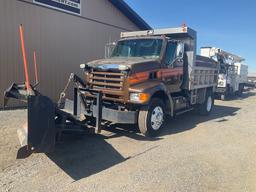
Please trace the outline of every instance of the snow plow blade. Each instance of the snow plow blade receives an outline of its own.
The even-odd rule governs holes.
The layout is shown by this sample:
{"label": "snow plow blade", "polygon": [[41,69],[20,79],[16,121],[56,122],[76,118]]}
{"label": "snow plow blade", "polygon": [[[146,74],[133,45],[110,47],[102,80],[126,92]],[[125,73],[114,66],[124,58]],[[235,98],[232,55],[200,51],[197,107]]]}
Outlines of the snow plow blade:
{"label": "snow plow blade", "polygon": [[22,147],[18,150],[17,157],[18,159],[27,157],[33,153],[48,153],[54,151],[55,145],[56,130],[55,125],[55,105],[48,97],[39,95],[41,96],[28,96],[28,115],[27,126],[24,126],[17,131],[19,139]]}
{"label": "snow plow blade", "polygon": [[[93,125],[88,125],[86,121],[80,120],[77,114],[77,107],[78,103],[77,98],[77,88],[74,89],[75,93],[74,96],[73,109],[73,113],[69,105],[70,105],[64,98],[61,102],[55,103],[48,97],[41,94],[31,86],[32,90],[27,91],[25,84],[17,84],[13,83],[12,86],[5,91],[5,108],[7,103],[10,98],[16,99],[25,102],[27,105],[27,122],[17,130],[18,137],[21,145],[21,147],[18,151],[17,155],[17,159],[21,159],[29,157],[33,153],[49,153],[54,151],[56,142],[60,141],[62,134],[94,134],[96,130],[100,130],[101,118],[96,118],[97,124],[95,128]],[[101,106],[99,102],[97,111],[100,111]],[[101,94],[98,94],[99,100],[101,100]],[[64,108],[59,105],[62,105],[63,101]]]}
{"label": "snow plow blade", "polygon": [[20,85],[13,83],[11,87],[6,90],[4,96],[5,106],[10,98],[18,99],[27,103],[27,121],[22,127],[18,128],[17,132],[21,147],[18,151],[17,156],[18,159],[25,158],[29,156],[33,153],[45,153],[52,152],[55,146],[56,128],[55,124],[56,108],[55,104],[51,100],[51,99],[38,93],[38,92],[34,90],[30,93],[27,92],[24,84],[20,84]]}

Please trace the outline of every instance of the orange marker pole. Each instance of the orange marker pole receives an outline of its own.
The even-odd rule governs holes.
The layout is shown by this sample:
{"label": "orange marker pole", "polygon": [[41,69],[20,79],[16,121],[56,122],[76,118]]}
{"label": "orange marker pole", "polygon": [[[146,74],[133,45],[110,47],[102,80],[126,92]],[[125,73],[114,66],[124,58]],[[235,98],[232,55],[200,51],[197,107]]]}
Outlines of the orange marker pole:
{"label": "orange marker pole", "polygon": [[19,28],[20,34],[21,46],[22,50],[23,60],[24,65],[24,69],[26,81],[26,87],[28,92],[32,91],[31,90],[31,88],[29,78],[28,71],[27,60],[25,47],[24,40],[23,27],[21,24]]}
{"label": "orange marker pole", "polygon": [[38,77],[38,72],[37,63],[36,52],[35,50],[33,55],[34,57],[34,68],[35,76],[36,84],[39,82]]}

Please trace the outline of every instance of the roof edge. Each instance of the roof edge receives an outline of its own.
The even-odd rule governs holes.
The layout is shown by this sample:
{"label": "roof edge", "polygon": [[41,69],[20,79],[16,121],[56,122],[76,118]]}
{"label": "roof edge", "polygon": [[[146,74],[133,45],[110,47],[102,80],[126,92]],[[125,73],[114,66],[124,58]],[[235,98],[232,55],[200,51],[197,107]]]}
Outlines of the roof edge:
{"label": "roof edge", "polygon": [[117,8],[128,18],[137,26],[141,29],[139,30],[148,30],[152,29],[150,25],[139,16],[127,3],[122,0],[107,0],[111,3]]}

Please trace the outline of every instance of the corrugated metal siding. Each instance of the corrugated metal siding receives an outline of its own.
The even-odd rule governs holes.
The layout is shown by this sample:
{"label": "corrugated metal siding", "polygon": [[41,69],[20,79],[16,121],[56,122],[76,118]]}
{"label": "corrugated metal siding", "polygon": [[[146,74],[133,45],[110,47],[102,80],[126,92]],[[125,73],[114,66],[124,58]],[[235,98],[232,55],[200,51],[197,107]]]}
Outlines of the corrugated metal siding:
{"label": "corrugated metal siding", "polygon": [[[16,0],[1,0],[0,5],[0,97],[0,106],[2,106],[3,91],[13,82],[24,82],[23,66],[20,47],[19,35],[18,30],[19,24],[23,23],[25,30],[25,40],[27,51],[28,60],[30,65],[30,79],[34,81],[33,72],[33,50],[37,50],[38,58],[40,83],[39,90],[46,95],[56,100],[64,86],[71,72],[80,73],[79,64],[87,61],[96,59],[104,56],[104,46],[108,41],[118,39],[122,29],[102,24],[84,19],[84,18],[42,7]],[[119,26],[128,30],[137,30],[138,28],[107,1],[105,0],[84,0],[82,5],[83,9],[82,13],[89,17],[99,17],[91,19],[101,20],[108,23]]]}

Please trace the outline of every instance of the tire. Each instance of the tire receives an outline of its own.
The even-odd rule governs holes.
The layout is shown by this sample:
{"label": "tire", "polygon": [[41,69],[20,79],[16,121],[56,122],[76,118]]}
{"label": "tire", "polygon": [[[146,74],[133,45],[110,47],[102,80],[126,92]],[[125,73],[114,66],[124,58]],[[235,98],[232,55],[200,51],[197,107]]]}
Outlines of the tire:
{"label": "tire", "polygon": [[199,105],[199,111],[200,115],[207,116],[211,113],[214,103],[214,97],[212,91],[207,91],[204,103]]}
{"label": "tire", "polygon": [[164,123],[166,116],[165,106],[162,100],[157,98],[153,98],[149,104],[150,105],[141,108],[139,112],[138,119],[138,127],[141,133],[145,135],[146,136],[153,137],[159,134],[163,127],[164,127]]}
{"label": "tire", "polygon": [[244,85],[243,84],[239,84],[239,88],[237,96],[238,95],[240,97],[244,96],[243,95]]}

